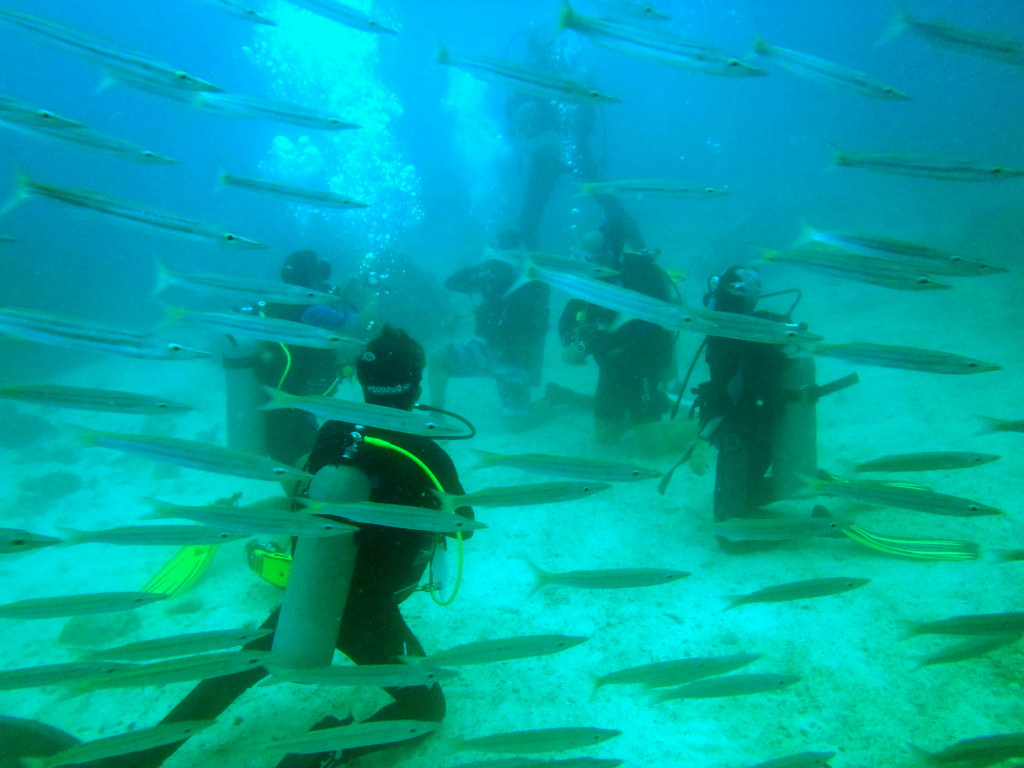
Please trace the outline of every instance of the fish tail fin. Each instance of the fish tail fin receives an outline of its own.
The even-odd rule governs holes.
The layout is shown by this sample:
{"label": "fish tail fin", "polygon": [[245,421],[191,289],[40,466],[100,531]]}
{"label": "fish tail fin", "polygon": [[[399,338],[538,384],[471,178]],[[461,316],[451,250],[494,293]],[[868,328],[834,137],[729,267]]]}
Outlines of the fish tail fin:
{"label": "fish tail fin", "polygon": [[795,245],[802,245],[816,242],[817,231],[806,219],[800,219],[800,232]]}
{"label": "fish tail fin", "polygon": [[143,500],[152,507],[150,511],[139,516],[140,519],[163,519],[176,517],[174,505],[152,497],[143,497]]}
{"label": "fish tail fin", "polygon": [[18,761],[23,768],[46,768],[48,759],[44,757],[21,757]]}
{"label": "fish tail fin", "polygon": [[562,0],[559,15],[559,29],[581,29],[580,16],[572,7],[568,0]]}
{"label": "fish tail fin", "polygon": [[436,488],[432,488],[427,490],[440,503],[440,510],[448,514],[455,514],[455,509],[454,494],[449,494]]}
{"label": "fish tail fin", "polygon": [[837,167],[848,164],[849,154],[832,142],[827,142],[831,151],[831,156],[830,163],[826,168],[826,170],[831,170]]}
{"label": "fish tail fin", "polygon": [[533,595],[550,582],[551,577],[551,573],[541,568],[528,557],[525,557],[524,560],[530,568],[533,574],[535,579],[530,592],[529,596]]}
{"label": "fish tail fin", "polygon": [[63,426],[67,428],[73,437],[78,440],[87,445],[94,445],[104,433],[100,431],[74,424],[65,423]]}
{"label": "fish tail fin", "polygon": [[500,462],[501,454],[500,454],[479,449],[473,449],[477,456],[478,463],[475,468],[483,468],[495,466]]}
{"label": "fish tail fin", "polygon": [[157,278],[152,292],[151,297],[155,298],[172,286],[178,283],[177,276],[172,271],[167,268],[165,264],[158,259],[156,263],[157,271]]}
{"label": "fish tail fin", "polygon": [[449,65],[451,54],[443,42],[438,42],[438,51],[436,57],[437,63],[444,65]]}
{"label": "fish tail fin", "polygon": [[756,33],[753,48],[754,53],[759,55],[766,56],[770,55],[771,51],[771,47],[764,39],[762,35],[758,32]]}
{"label": "fish tail fin", "polygon": [[723,595],[722,597],[730,602],[722,611],[728,611],[738,607],[743,604],[745,596],[741,595]]}
{"label": "fish tail fin", "polygon": [[423,663],[426,657],[405,655],[401,655],[397,657],[399,661],[405,664],[410,665],[417,665]]}
{"label": "fish tail fin", "polygon": [[976,415],[976,418],[982,421],[982,425],[975,434],[977,436],[991,434],[998,432],[998,425],[1001,423],[999,419],[992,417],[981,415]]}
{"label": "fish tail fin", "polygon": [[592,672],[590,676],[591,677],[592,687],[590,699],[593,700],[597,695],[604,684],[602,677]]}
{"label": "fish tail fin", "polygon": [[888,26],[875,43],[874,47],[880,47],[886,43],[897,37],[907,30],[909,21],[911,17],[905,8],[898,6],[895,11],[891,20]]}
{"label": "fish tail fin", "polygon": [[32,196],[33,192],[33,182],[20,166],[17,167],[14,182],[14,187],[12,193],[0,209],[0,217],[6,215],[23,201]]}
{"label": "fish tail fin", "polygon": [[275,387],[265,386],[261,386],[268,397],[268,401],[259,406],[259,410],[268,410],[287,409],[292,407],[290,403],[295,397]]}

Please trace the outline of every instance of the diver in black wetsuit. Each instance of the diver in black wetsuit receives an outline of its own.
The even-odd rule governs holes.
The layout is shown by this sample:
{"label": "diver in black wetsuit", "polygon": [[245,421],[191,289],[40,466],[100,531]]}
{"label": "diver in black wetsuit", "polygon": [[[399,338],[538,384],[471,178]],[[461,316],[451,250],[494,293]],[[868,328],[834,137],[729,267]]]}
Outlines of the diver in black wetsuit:
{"label": "diver in black wetsuit", "polygon": [[[332,394],[338,382],[343,360],[336,351],[281,344],[263,343],[252,360],[254,371],[259,384],[299,396]],[[316,420],[310,415],[296,409],[262,411],[265,451],[270,457],[294,466],[309,452],[317,431]],[[262,310],[267,316],[315,325],[339,332],[357,318],[357,310],[340,297],[337,304],[312,306],[269,304]],[[290,255],[281,267],[282,282],[327,292],[333,289],[326,283],[331,274],[331,265],[311,250],[300,250]]]}
{"label": "diver in black wetsuit", "polygon": [[[399,603],[411,593],[424,572],[436,540],[432,533],[357,523],[355,565],[337,640],[337,648],[358,664],[400,664],[399,656],[425,656],[424,650],[400,614]],[[424,437],[360,427],[340,422],[327,422],[320,430],[306,467],[312,473],[335,465],[359,468],[369,482],[371,501],[437,508],[441,505],[431,492],[436,486],[430,474],[403,451],[419,459],[447,493],[464,493],[451,458],[434,441]],[[404,332],[385,326],[355,363],[366,402],[409,410],[419,397],[424,360],[423,348]],[[261,667],[244,672],[201,681],[161,722],[216,718],[240,695],[267,674]],[[439,685],[385,689],[394,700],[371,716],[366,721],[406,719],[442,721],[447,706]],[[277,768],[315,768],[341,765],[361,754],[383,748],[379,746],[347,750],[342,754],[287,755]],[[103,761],[102,768],[150,768],[161,765],[183,742]],[[312,727],[318,729],[350,724],[352,719],[327,716]],[[247,650],[270,650],[273,634],[246,645]],[[261,626],[277,627],[280,607]],[[465,506],[456,512],[472,519],[472,510]]]}
{"label": "diver in black wetsuit", "polygon": [[[778,345],[708,336],[706,343],[706,361],[710,370],[710,379],[695,390],[701,433],[718,450],[714,496],[714,520],[757,516],[757,508],[775,500],[767,474],[772,464],[773,440],[776,428],[786,404],[783,382],[784,354]],[[755,309],[761,295],[761,283],[756,271],[735,265],[711,278],[705,303],[711,310],[747,314],[782,322],[784,317]],[[730,543],[720,539],[723,548],[729,548]]]}
{"label": "diver in black wetsuit", "polygon": [[[593,355],[599,371],[594,405],[595,435],[600,443],[611,444],[630,428],[635,428],[644,452],[654,453],[675,448],[680,440],[666,435],[667,422],[661,423],[661,416],[668,410],[668,398],[660,388],[672,363],[675,334],[657,325],[642,320],[630,320],[615,328],[617,312],[577,299],[570,299],[561,315],[557,329],[563,349],[563,359],[570,364],[583,364],[588,355]],[[627,230],[617,224],[617,220],[607,220],[599,231],[588,233],[580,242],[583,258],[618,271],[618,276],[612,279],[624,287],[664,301],[677,301],[670,278],[646,250],[625,250]],[[677,422],[672,430],[683,430],[683,422]]]}
{"label": "diver in black wetsuit", "polygon": [[[530,411],[530,388],[539,385],[549,316],[550,286],[538,281],[528,281],[512,290],[520,274],[519,268],[501,259],[492,258],[455,272],[443,284],[450,291],[479,296],[481,300],[474,310],[475,338],[465,343],[451,343],[431,356],[429,375],[431,404],[443,408],[448,378],[455,377],[492,376],[497,384],[500,414],[509,428],[522,428]],[[507,251],[516,245],[513,235],[507,232],[500,246]]]}

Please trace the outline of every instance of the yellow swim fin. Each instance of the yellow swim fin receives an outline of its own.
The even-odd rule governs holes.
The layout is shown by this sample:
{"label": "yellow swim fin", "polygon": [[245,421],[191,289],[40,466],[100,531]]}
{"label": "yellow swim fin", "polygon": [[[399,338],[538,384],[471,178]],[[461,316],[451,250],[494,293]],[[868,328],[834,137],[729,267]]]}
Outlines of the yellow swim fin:
{"label": "yellow swim fin", "polygon": [[979,555],[979,547],[976,543],[951,540],[935,540],[887,537],[869,531],[856,525],[850,525],[842,528],[842,532],[852,540],[877,551],[896,556],[918,559],[951,561],[977,559]]}
{"label": "yellow swim fin", "polygon": [[194,545],[184,547],[169,560],[149,581],[142,589],[143,592],[166,594],[173,597],[189,589],[198,581],[210,564],[217,550],[218,545]]}

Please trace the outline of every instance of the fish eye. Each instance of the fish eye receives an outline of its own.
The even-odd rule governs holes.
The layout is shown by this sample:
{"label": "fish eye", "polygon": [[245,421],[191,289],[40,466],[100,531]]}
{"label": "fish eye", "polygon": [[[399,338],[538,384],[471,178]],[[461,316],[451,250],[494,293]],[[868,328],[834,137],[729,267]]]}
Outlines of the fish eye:
{"label": "fish eye", "polygon": [[181,345],[174,343],[169,343],[166,347],[169,352],[178,352],[183,351],[183,347]]}
{"label": "fish eye", "polygon": [[998,168],[995,168],[991,169],[991,173],[995,175],[999,175],[999,174],[1003,173],[1004,169],[996,167]]}
{"label": "fish eye", "polygon": [[176,78],[182,81],[186,81],[190,80],[190,76],[186,72],[182,71],[177,71],[173,74]]}
{"label": "fish eye", "polygon": [[740,66],[740,61],[735,59],[729,59],[728,62],[728,66],[731,67],[735,67]]}
{"label": "fish eye", "polygon": [[278,467],[274,467],[272,471],[275,475],[282,475],[286,474],[286,470],[282,468]]}
{"label": "fish eye", "polygon": [[716,191],[712,188],[708,187],[704,189],[704,192],[708,194],[712,194]]}
{"label": "fish eye", "polygon": [[37,114],[40,118],[47,119],[51,119],[54,117],[53,113],[46,110],[37,110]]}
{"label": "fish eye", "polygon": [[233,242],[237,240],[237,237],[231,233],[225,233],[223,236],[224,240],[228,242]]}

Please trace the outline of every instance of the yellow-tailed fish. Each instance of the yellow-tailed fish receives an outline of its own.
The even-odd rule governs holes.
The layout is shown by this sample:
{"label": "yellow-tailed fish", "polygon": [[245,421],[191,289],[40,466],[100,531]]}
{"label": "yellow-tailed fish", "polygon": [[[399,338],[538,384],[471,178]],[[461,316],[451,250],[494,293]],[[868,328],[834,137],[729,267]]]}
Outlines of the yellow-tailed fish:
{"label": "yellow-tailed fish", "polygon": [[883,345],[864,342],[855,342],[844,344],[816,344],[811,350],[815,355],[836,358],[852,363],[917,371],[937,374],[958,375],[974,374],[1001,370],[1001,366],[981,360],[946,352],[914,347]]}
{"label": "yellow-tailed fish", "polygon": [[731,195],[728,190],[713,187],[690,184],[681,181],[662,179],[630,179],[611,181],[583,183],[580,187],[580,193],[590,195],[627,195],[639,198],[656,197],[679,199],[708,199]]}
{"label": "yellow-tailed fish", "polygon": [[846,89],[874,99],[908,101],[909,97],[889,86],[882,84],[863,73],[806,53],[785,48],[770,45],[759,37],[755,44],[755,52],[778,63],[782,67],[806,79]]}
{"label": "yellow-tailed fish", "polygon": [[487,257],[504,261],[521,269],[528,264],[559,272],[577,274],[596,279],[607,279],[617,276],[619,272],[609,267],[573,256],[524,250],[512,251],[486,248]]}
{"label": "yellow-tailed fish", "polygon": [[361,11],[337,0],[291,0],[292,3],[323,17],[357,30],[379,34],[394,34],[395,30],[384,26],[374,19]]}
{"label": "yellow-tailed fish", "polygon": [[185,740],[213,724],[214,720],[193,720],[168,723],[77,744],[50,757],[24,757],[20,759],[24,768],[57,768],[61,766],[89,763],[151,749]]}
{"label": "yellow-tailed fish", "polygon": [[941,158],[891,153],[867,153],[855,154],[836,150],[832,161],[839,166],[857,168],[889,174],[948,181],[971,182],[996,181],[1024,176],[1024,168],[1013,168],[985,165],[966,160]]}
{"label": "yellow-tailed fish", "polygon": [[239,249],[265,249],[266,245],[221,229],[209,224],[187,218],[175,213],[157,209],[92,190],[65,188],[38,182],[22,175],[18,181],[15,201],[31,197],[41,197],[77,208],[108,216],[115,221],[203,242]]}
{"label": "yellow-tailed fish", "polygon": [[73,686],[74,692],[80,694],[106,689],[158,686],[223,676],[259,668],[274,657],[269,652],[242,650],[206,653],[161,660],[148,663],[131,664],[100,676],[82,678]]}
{"label": "yellow-tailed fish", "polygon": [[193,406],[180,403],[156,396],[122,391],[44,384],[34,385],[33,384],[0,386],[0,398],[16,400],[40,405],[93,411],[151,415],[162,414],[178,414],[193,410]]}
{"label": "yellow-tailed fish", "polygon": [[309,412],[325,420],[336,420],[359,425],[424,436],[456,436],[465,434],[465,428],[448,425],[439,421],[424,411],[404,411],[389,407],[325,396],[302,396],[292,395],[275,388],[265,387],[270,400],[260,407],[264,410],[283,409],[295,409]]}
{"label": "yellow-tailed fish", "polygon": [[548,655],[566,650],[587,641],[586,637],[555,635],[530,635],[526,636],[493,639],[462,644],[437,652],[426,657],[402,656],[402,661],[408,664],[438,667],[460,666],[495,662]]}
{"label": "yellow-tailed fish", "polygon": [[896,290],[918,291],[950,289],[950,285],[939,282],[919,271],[913,271],[889,260],[861,254],[843,248],[826,246],[812,247],[807,246],[784,251],[767,249],[761,252],[760,259],[765,262],[772,263],[790,264],[810,271]]}
{"label": "yellow-tailed fish", "polygon": [[461,507],[516,507],[556,503],[581,499],[612,487],[611,483],[566,481],[559,482],[528,484],[487,488],[464,494],[451,494],[435,492],[436,496],[441,499],[443,508],[449,512]]}
{"label": "yellow-tailed fish", "polygon": [[246,534],[199,525],[145,525],[143,526],[124,526],[107,529],[86,531],[63,527],[59,528],[65,536],[64,543],[71,545],[90,544],[101,544],[127,546],[196,546],[226,543],[241,538]]}
{"label": "yellow-tailed fish", "polygon": [[985,425],[976,433],[979,435],[997,433],[1007,433],[1011,432],[1024,433],[1024,420],[1006,420],[985,416],[976,416],[983,421]]}
{"label": "yellow-tailed fish", "polygon": [[385,721],[366,722],[305,732],[295,735],[253,741],[249,746],[253,752],[277,756],[287,753],[310,754],[401,742],[431,733],[439,727],[439,722],[404,720],[383,720]]}
{"label": "yellow-tailed fish", "polygon": [[798,581],[769,587],[748,594],[733,596],[726,610],[753,603],[785,602],[841,594],[870,583],[870,579],[849,577],[831,577]]}
{"label": "yellow-tailed fish", "polygon": [[190,519],[220,531],[229,531],[246,535],[269,534],[309,537],[324,537],[352,533],[356,530],[351,526],[304,512],[290,510],[290,500],[281,499],[287,503],[276,509],[258,504],[235,507],[223,505],[199,506],[176,505],[154,499],[149,499],[155,510],[144,517]]}
{"label": "yellow-tailed fish", "polygon": [[909,629],[911,635],[930,634],[953,635],[977,635],[1019,633],[1024,632],[1024,612],[1006,612],[1002,613],[961,615],[939,620],[912,623]]}
{"label": "yellow-tailed fish", "polygon": [[61,539],[18,529],[0,528],[0,554],[7,554],[28,551],[55,545],[61,543]]}
{"label": "yellow-tailed fish", "polygon": [[242,3],[237,0],[202,0],[208,4],[238,18],[262,25],[272,26],[276,26],[276,22]]}
{"label": "yellow-tailed fish", "polygon": [[49,110],[36,107],[16,99],[0,96],[0,121],[38,128],[58,128],[67,129],[84,127],[82,123],[59,115]]}
{"label": "yellow-tailed fish", "polygon": [[0,691],[17,690],[42,687],[68,685],[83,679],[104,675],[132,665],[105,661],[95,661],[91,662],[73,662],[4,670],[0,671]]}
{"label": "yellow-tailed fish", "polygon": [[819,767],[828,768],[829,760],[835,756],[836,752],[802,752],[771,760],[748,767],[751,768],[814,768]]}
{"label": "yellow-tailed fish", "polygon": [[880,552],[900,557],[928,560],[955,561],[977,559],[981,550],[976,543],[952,540],[937,540],[917,538],[887,536],[870,531],[854,524],[848,524],[841,529],[843,534],[853,541]]}
{"label": "yellow-tailed fish", "polygon": [[346,121],[336,116],[306,107],[241,94],[204,92],[196,95],[192,100],[192,104],[201,110],[223,117],[245,119],[263,119],[315,129],[328,130],[343,130],[358,129],[359,125]]}
{"label": "yellow-tailed fish", "polygon": [[348,346],[362,346],[365,342],[338,334],[326,328],[301,322],[249,313],[233,312],[201,312],[175,307],[168,310],[168,319],[195,323],[209,329],[235,336],[320,349],[342,349]]}
{"label": "yellow-tailed fish", "polygon": [[280,682],[330,687],[351,686],[397,687],[430,686],[440,681],[454,678],[459,675],[458,671],[420,664],[353,665],[352,664],[295,668],[270,663],[265,666],[272,676],[263,682],[269,684]]}
{"label": "yellow-tailed fish", "polygon": [[272,629],[253,628],[241,629],[214,630],[170,636],[135,642],[116,647],[89,651],[86,655],[88,659],[140,662],[173,657],[207,653],[244,645],[272,633]]}
{"label": "yellow-tailed fish", "polygon": [[557,573],[547,571],[527,560],[536,579],[531,594],[548,585],[558,585],[586,589],[626,589],[669,584],[689,576],[690,572],[659,568],[628,568],[572,571]]}
{"label": "yellow-tailed fish", "polygon": [[776,691],[786,688],[802,680],[799,676],[780,674],[749,674],[745,675],[729,675],[701,680],[678,687],[663,691],[656,696],[656,701],[665,701],[683,699],[700,699],[739,696]]}
{"label": "yellow-tailed fish", "polygon": [[997,515],[1002,514],[1002,510],[965,498],[939,493],[917,485],[860,479],[852,480],[814,478],[808,481],[808,489],[817,494],[835,496],[878,506],[889,506],[947,516],[966,517]]}
{"label": "yellow-tailed fish", "polygon": [[264,456],[238,451],[209,443],[162,436],[106,432],[73,425],[67,425],[83,443],[134,454],[148,459],[215,473],[270,481],[309,480],[312,475],[289,465]]}
{"label": "yellow-tailed fish", "polygon": [[276,182],[261,178],[241,176],[222,172],[220,178],[221,184],[258,193],[271,195],[295,203],[316,207],[336,209],[356,209],[369,207],[366,203],[359,202],[347,196],[329,191],[317,190],[286,183]]}
{"label": "yellow-tailed fish", "polygon": [[596,677],[595,682],[595,690],[610,684],[638,684],[650,689],[678,686],[701,679],[729,673],[748,665],[762,658],[762,654],[735,654],[715,657],[694,657],[647,664],[628,668]]}
{"label": "yellow-tailed fish", "polygon": [[568,0],[563,0],[559,20],[562,29],[571,29],[589,38],[595,43],[626,54],[658,63],[671,65],[711,75],[734,77],[765,75],[764,71],[708,46],[689,42],[669,34],[618,22],[585,16],[573,10]]}
{"label": "yellow-tailed fish", "polygon": [[26,310],[0,308],[0,334],[65,348],[110,352],[126,356],[150,359],[180,360],[210,357],[209,353],[154,336],[116,329],[64,317]]}
{"label": "yellow-tailed fish", "polygon": [[108,592],[29,599],[0,605],[0,618],[33,619],[44,619],[122,611],[137,608],[165,598],[166,595],[138,592]]}
{"label": "yellow-tailed fish", "polygon": [[606,481],[611,482],[625,482],[657,478],[662,475],[658,471],[623,462],[575,457],[540,454],[503,454],[474,449],[479,459],[479,467],[501,466],[574,478]]}
{"label": "yellow-tailed fish", "polygon": [[951,663],[978,658],[994,651],[1012,644],[1021,639],[1021,633],[1007,633],[1005,634],[993,634],[965,640],[926,656],[920,660],[916,669],[928,666]]}
{"label": "yellow-tailed fish", "polygon": [[713,522],[713,531],[715,535],[731,541],[789,541],[809,538],[830,536],[839,533],[848,523],[829,517],[804,517],[788,516],[771,518],[734,518]]}
{"label": "yellow-tailed fish", "polygon": [[618,730],[583,727],[565,727],[500,733],[489,736],[462,740],[453,745],[456,752],[469,750],[496,753],[540,753],[575,749],[599,744],[621,735],[622,731]]}
{"label": "yellow-tailed fish", "polygon": [[438,63],[456,68],[484,81],[498,84],[545,99],[571,103],[594,104],[604,104],[619,103],[618,99],[606,95],[584,84],[495,57],[454,54],[442,45],[437,56]]}
{"label": "yellow-tailed fish", "polygon": [[978,768],[997,764],[1013,758],[1024,758],[1024,732],[987,735],[962,740],[937,752],[925,753],[929,764],[939,766],[951,766],[955,768]]}
{"label": "yellow-tailed fish", "polygon": [[942,21],[928,20],[917,18],[904,11],[900,11],[896,20],[886,35],[886,39],[906,30],[931,44],[941,48],[1014,65],[1024,65],[1024,47],[1020,40],[1004,34],[972,29]]}
{"label": "yellow-tailed fish", "polygon": [[366,501],[356,501],[344,503],[332,503],[307,499],[297,499],[312,515],[336,517],[356,523],[451,534],[461,531],[479,530],[488,527],[484,523],[440,510],[407,505],[392,504]]}
{"label": "yellow-tailed fish", "polygon": [[972,452],[950,451],[939,451],[886,455],[870,461],[857,464],[853,468],[855,472],[892,472],[948,470],[975,467],[1001,459],[999,455]]}
{"label": "yellow-tailed fish", "polygon": [[851,249],[863,255],[884,259],[903,269],[930,274],[964,277],[1008,272],[1006,268],[973,259],[948,251],[913,242],[883,236],[861,233],[826,231],[805,226],[802,233],[802,239],[844,249]]}
{"label": "yellow-tailed fish", "polygon": [[216,86],[169,64],[117,46],[62,24],[41,17],[0,9],[0,20],[6,21],[39,38],[45,43],[54,45],[71,53],[93,61],[103,67],[108,74],[131,84],[139,83],[160,88],[182,91],[212,91],[219,90]]}

